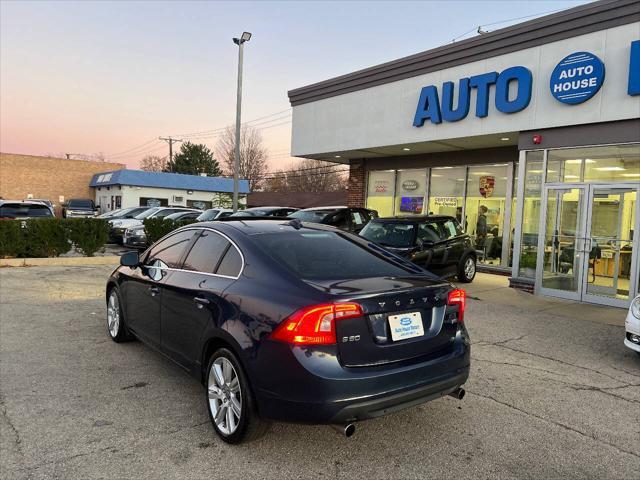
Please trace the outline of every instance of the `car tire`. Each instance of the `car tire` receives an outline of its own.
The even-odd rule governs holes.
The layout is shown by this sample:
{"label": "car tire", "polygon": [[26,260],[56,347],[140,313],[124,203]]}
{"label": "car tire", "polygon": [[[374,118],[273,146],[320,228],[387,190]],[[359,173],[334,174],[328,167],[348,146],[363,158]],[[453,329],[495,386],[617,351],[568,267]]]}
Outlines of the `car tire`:
{"label": "car tire", "polygon": [[113,287],[109,292],[107,298],[107,332],[114,342],[119,343],[131,340],[131,336],[126,327],[124,314],[123,312],[121,298],[117,287]]}
{"label": "car tire", "polygon": [[476,259],[472,255],[466,254],[461,260],[459,264],[458,269],[457,277],[460,282],[465,283],[471,283],[475,277],[476,273]]}
{"label": "car tire", "polygon": [[271,424],[258,415],[254,397],[247,377],[235,354],[226,348],[219,348],[210,358],[207,367],[205,378],[205,401],[210,420],[217,435],[226,443],[235,444],[257,440],[266,434]]}

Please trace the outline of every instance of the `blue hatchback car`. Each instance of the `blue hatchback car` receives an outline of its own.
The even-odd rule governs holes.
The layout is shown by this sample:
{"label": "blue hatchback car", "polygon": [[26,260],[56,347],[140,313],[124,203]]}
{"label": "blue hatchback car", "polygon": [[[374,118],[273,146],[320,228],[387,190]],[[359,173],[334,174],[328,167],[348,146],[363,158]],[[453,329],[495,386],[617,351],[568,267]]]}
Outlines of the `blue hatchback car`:
{"label": "blue hatchback car", "polygon": [[127,252],[106,285],[108,333],[116,343],[135,337],[186,369],[206,386],[204,399],[215,431],[226,442],[237,443],[263,435],[271,420],[342,425],[347,436],[354,432],[354,422],[383,415],[449,394],[462,399],[470,365],[470,341],[464,322],[466,294],[446,281],[364,239],[329,226],[303,223],[296,219],[230,219],[226,221],[194,224],[175,230],[143,253]]}

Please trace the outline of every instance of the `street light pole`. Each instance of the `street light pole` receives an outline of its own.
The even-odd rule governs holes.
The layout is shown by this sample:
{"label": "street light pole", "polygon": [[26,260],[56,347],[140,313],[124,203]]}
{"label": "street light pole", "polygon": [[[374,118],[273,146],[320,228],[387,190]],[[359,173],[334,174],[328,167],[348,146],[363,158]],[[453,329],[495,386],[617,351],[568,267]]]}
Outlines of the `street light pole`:
{"label": "street light pole", "polygon": [[245,31],[240,38],[233,38],[234,43],[239,46],[238,59],[237,95],[236,125],[235,140],[234,178],[233,176],[233,212],[237,212],[238,208],[239,182],[240,156],[241,119],[242,84],[243,62],[243,44],[251,38],[251,33]]}

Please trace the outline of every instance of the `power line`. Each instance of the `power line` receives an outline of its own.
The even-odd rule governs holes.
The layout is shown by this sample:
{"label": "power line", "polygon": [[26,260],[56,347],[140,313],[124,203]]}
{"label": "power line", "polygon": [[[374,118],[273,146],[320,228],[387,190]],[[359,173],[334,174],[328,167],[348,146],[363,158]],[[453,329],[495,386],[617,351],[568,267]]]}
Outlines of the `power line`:
{"label": "power line", "polygon": [[105,155],[111,158],[120,156],[131,152],[135,150],[137,150],[150,144],[157,141],[158,140],[154,138],[154,139],[148,141],[135,147],[119,152],[113,154]]}
{"label": "power line", "polygon": [[[292,109],[288,107],[288,109],[273,113],[268,115],[244,122],[243,121],[242,125],[247,125],[252,124],[257,122],[262,123],[269,123],[269,121],[265,122],[259,122],[262,120],[272,117],[278,116],[282,114],[287,113]],[[196,136],[204,134],[210,134],[222,131],[229,127],[227,126],[214,129],[206,130],[197,132],[193,132],[183,133],[175,136],[187,137],[188,136]]]}
{"label": "power line", "polygon": [[[558,12],[565,9],[557,9],[555,10],[549,11],[518,17],[508,19],[486,24],[474,27],[474,28],[452,39],[450,43],[453,43],[465,36],[469,34],[474,32],[478,32],[483,27],[492,26],[501,24],[513,21],[523,20],[529,18],[537,17]],[[483,33],[489,33],[488,31]]]}
{"label": "power line", "polygon": [[171,164],[173,160],[173,144],[183,142],[183,140],[181,139],[175,139],[170,136],[168,137],[159,137],[159,141],[160,140],[167,142],[169,146],[169,164],[171,167]]}

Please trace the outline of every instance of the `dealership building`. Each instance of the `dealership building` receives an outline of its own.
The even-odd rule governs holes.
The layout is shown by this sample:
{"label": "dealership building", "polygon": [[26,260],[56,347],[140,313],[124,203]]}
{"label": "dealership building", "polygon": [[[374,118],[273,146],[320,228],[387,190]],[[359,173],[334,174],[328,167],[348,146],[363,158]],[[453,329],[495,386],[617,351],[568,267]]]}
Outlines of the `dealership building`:
{"label": "dealership building", "polygon": [[289,97],[293,110],[292,155],[349,165],[349,204],[376,209],[381,216],[441,214],[456,216],[473,240],[480,268],[509,275],[512,286],[566,299],[625,307],[638,291],[640,268],[640,3],[636,0],[608,0],[591,3],[290,91]]}
{"label": "dealership building", "polygon": [[[215,177],[159,172],[151,172],[139,170],[123,169],[97,173],[93,176],[89,185],[93,188],[95,196],[95,202],[102,213],[117,209],[139,206],[157,207],[162,206],[177,206],[207,209],[214,207],[231,207],[233,191],[233,178]],[[246,199],[249,192],[249,181],[241,178],[238,182],[239,194],[238,202],[242,206],[246,205]]]}

